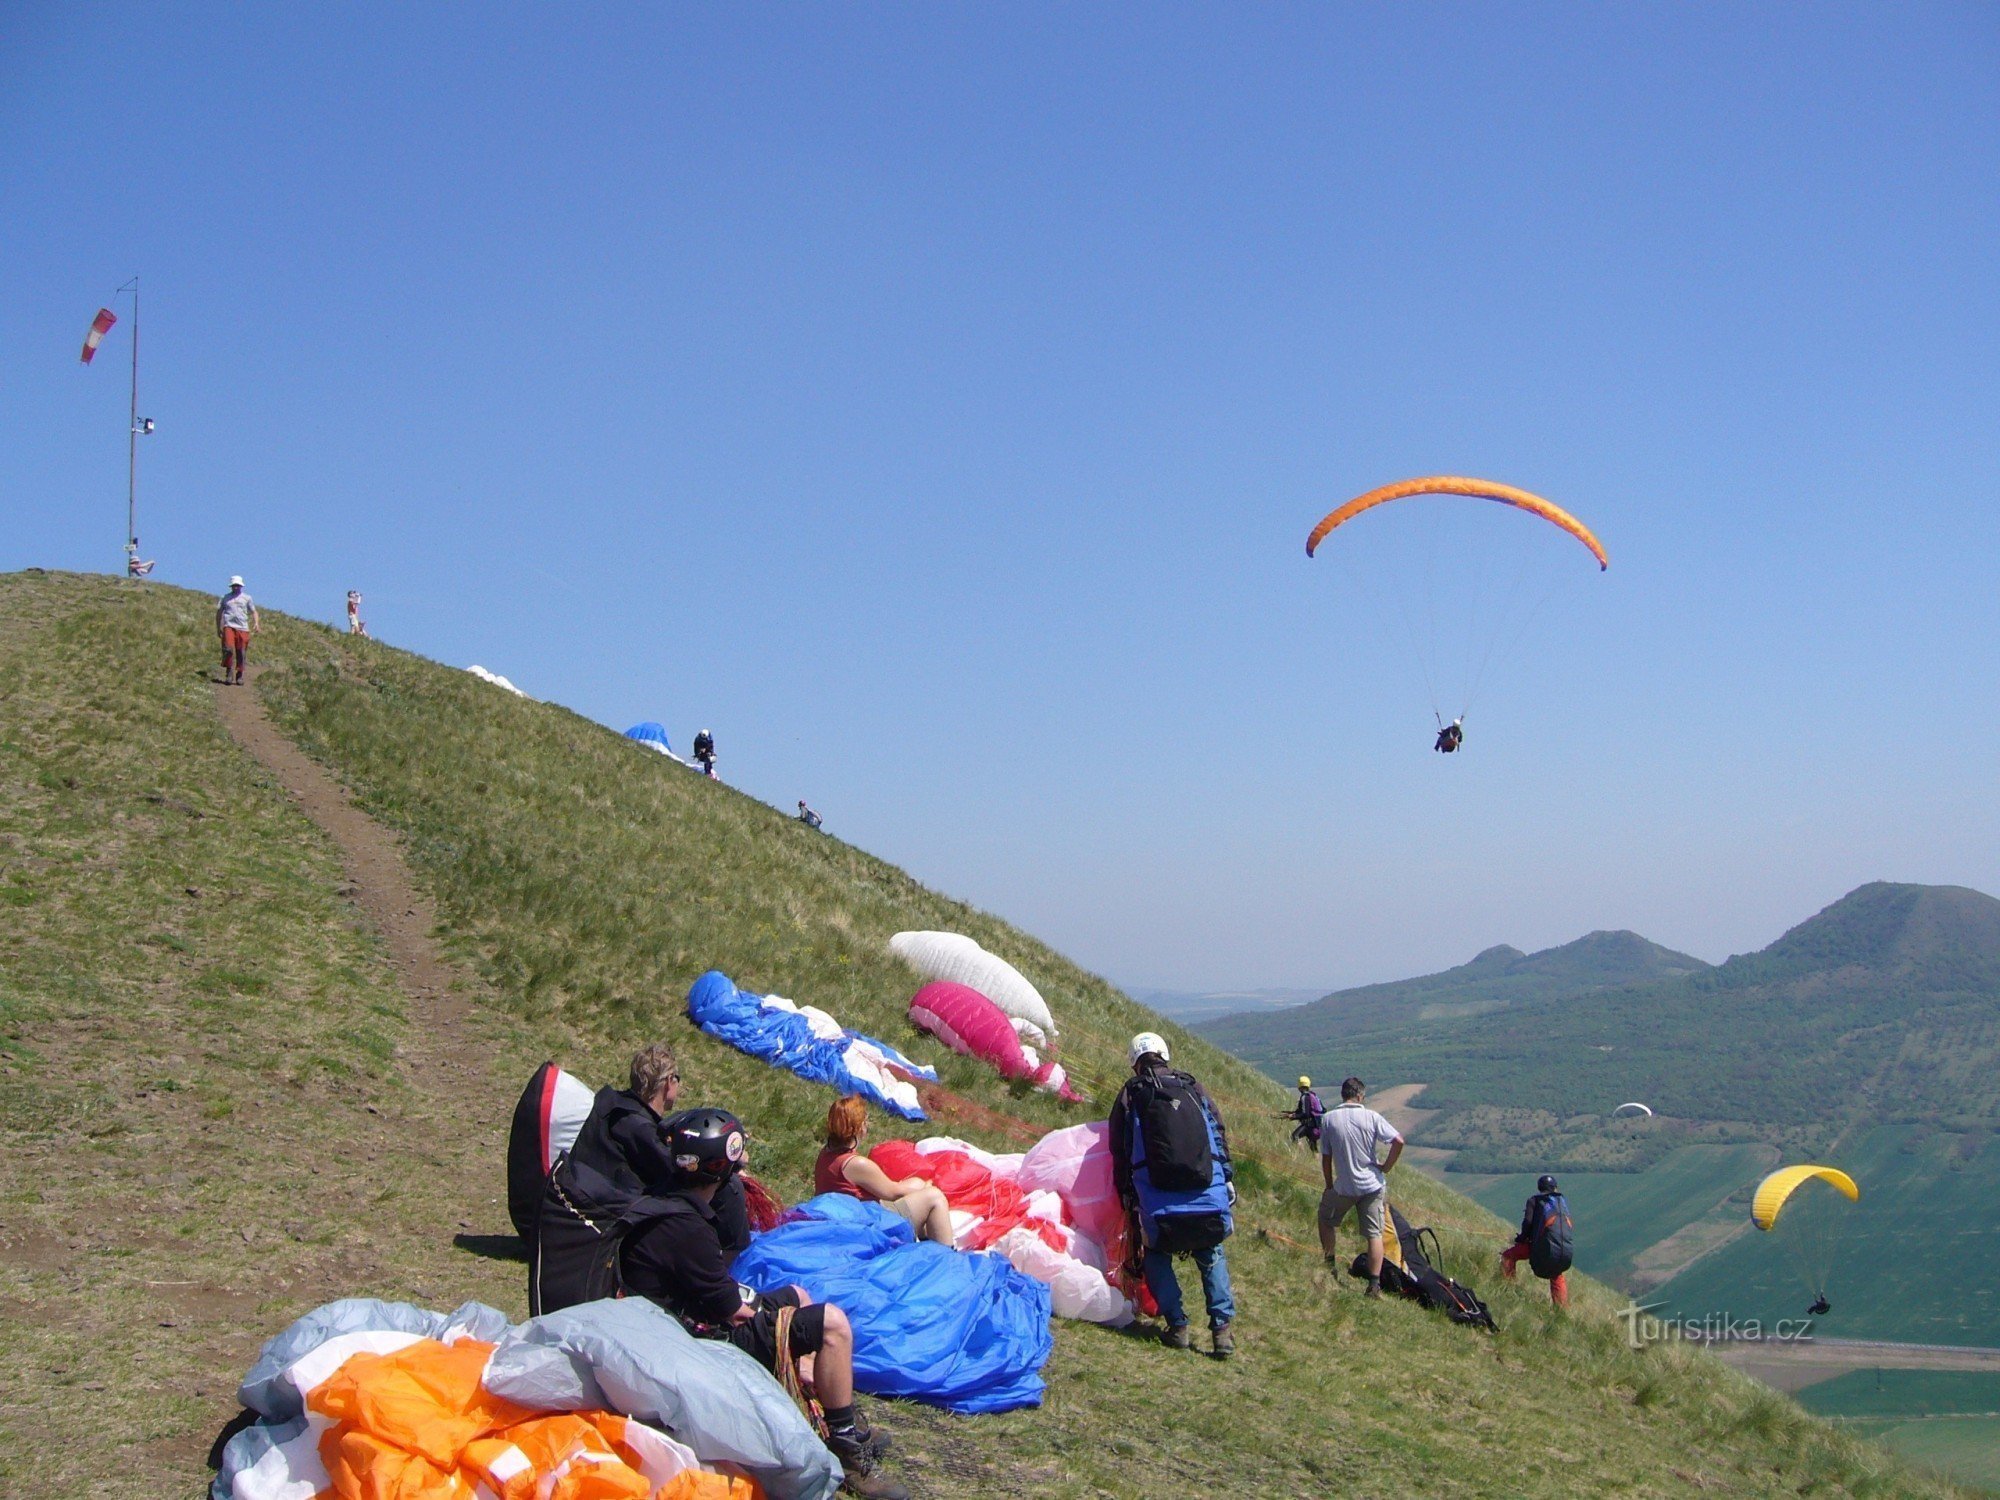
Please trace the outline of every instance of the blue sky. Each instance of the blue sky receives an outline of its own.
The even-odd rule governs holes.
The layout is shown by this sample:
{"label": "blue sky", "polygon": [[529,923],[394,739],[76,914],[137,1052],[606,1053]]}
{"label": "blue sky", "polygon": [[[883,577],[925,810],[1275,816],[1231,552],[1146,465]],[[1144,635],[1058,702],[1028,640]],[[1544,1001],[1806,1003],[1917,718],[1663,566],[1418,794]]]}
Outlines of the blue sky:
{"label": "blue sky", "polygon": [[[144,277],[140,534],[162,580],[208,590],[240,570],[263,604],[332,621],[353,586],[378,637],[457,666],[479,662],[613,727],[660,718],[679,744],[712,727],[731,782],[782,807],[806,796],[837,832],[1134,985],[1339,985],[1441,967],[1499,940],[1530,948],[1620,926],[1712,959],[1756,946],[1868,878],[2000,885],[1995,666],[2000,639],[2000,14],[1985,6],[1368,7],[270,7],[74,5],[0,12],[0,565],[112,570],[121,562],[127,324],[88,371],[75,354],[94,308],[135,271]],[[1331,506],[1382,481],[1436,471],[1509,479],[1575,509],[1607,542],[1611,571],[1530,518],[1465,501],[1372,512],[1307,561],[1303,536]],[[1436,620],[1444,678],[1495,634],[1477,598],[1525,576],[1540,607],[1481,679],[1462,756],[1429,753],[1432,699],[1399,619]]]}

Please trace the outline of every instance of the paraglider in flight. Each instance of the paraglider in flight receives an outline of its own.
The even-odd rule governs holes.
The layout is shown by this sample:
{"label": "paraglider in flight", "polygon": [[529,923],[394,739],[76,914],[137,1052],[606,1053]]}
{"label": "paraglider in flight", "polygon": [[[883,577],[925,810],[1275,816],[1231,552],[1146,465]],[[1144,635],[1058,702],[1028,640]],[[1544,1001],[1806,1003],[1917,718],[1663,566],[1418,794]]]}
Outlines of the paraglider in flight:
{"label": "paraglider in flight", "polygon": [[1634,1111],[1647,1117],[1651,1117],[1654,1113],[1648,1105],[1633,1101],[1621,1104],[1613,1111],[1614,1117],[1620,1117],[1625,1115],[1627,1111]]}
{"label": "paraglider in flight", "polygon": [[1753,1197],[1751,1216],[1754,1226],[1781,1242],[1815,1298],[1808,1315],[1820,1316],[1831,1310],[1825,1287],[1837,1238],[1842,1200],[1858,1202],[1859,1188],[1849,1175],[1834,1167],[1803,1163],[1776,1170],[1760,1181]]}
{"label": "paraglider in flight", "polygon": [[[1424,552],[1422,599],[1413,597],[1417,591],[1392,584],[1385,590],[1418,657],[1438,721],[1433,751],[1451,755],[1463,747],[1465,711],[1502,637],[1517,639],[1540,604],[1530,602],[1526,585],[1538,547],[1524,545],[1522,574],[1512,590],[1487,584],[1485,566],[1491,555],[1484,547],[1468,556],[1467,587],[1450,586],[1440,598],[1435,588],[1432,566],[1442,534],[1435,529],[1440,518],[1451,523],[1453,510],[1434,511],[1425,506],[1415,513],[1431,531],[1431,542]],[[1581,542],[1605,571],[1609,557],[1599,539],[1573,515],[1543,497],[1507,484],[1465,476],[1440,475],[1404,480],[1369,490],[1331,511],[1311,530],[1305,549],[1311,557],[1328,535],[1362,513],[1390,502],[1421,497],[1463,497],[1496,502],[1543,520]],[[1451,685],[1456,666],[1442,658],[1456,655],[1463,641],[1467,679],[1462,699]],[[1352,576],[1365,592],[1374,587],[1364,563],[1355,565]],[[1441,712],[1446,694],[1461,711],[1447,723]],[[1558,586],[1552,573],[1548,592]],[[1493,605],[1501,605],[1499,614],[1488,613]]]}
{"label": "paraglider in flight", "polygon": [[1312,556],[1323,539],[1333,530],[1367,510],[1391,501],[1423,495],[1453,495],[1493,500],[1539,516],[1575,536],[1598,560],[1601,571],[1608,568],[1608,554],[1593,533],[1572,515],[1542,497],[1509,485],[1475,478],[1456,476],[1435,476],[1402,481],[1370,490],[1330,512],[1310,533],[1306,546],[1308,556]]}

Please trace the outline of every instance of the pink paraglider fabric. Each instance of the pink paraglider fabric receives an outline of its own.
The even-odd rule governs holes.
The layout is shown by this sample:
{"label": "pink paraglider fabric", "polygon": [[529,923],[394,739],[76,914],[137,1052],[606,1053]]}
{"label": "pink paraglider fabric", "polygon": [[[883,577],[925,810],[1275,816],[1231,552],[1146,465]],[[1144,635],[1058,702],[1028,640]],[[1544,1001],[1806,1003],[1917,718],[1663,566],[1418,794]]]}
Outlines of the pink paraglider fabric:
{"label": "pink paraglider fabric", "polygon": [[1110,1150],[1110,1127],[1106,1121],[1096,1121],[1050,1132],[1026,1153],[1015,1181],[1024,1192],[1049,1191],[1058,1195],[1069,1211],[1070,1222],[1100,1244],[1109,1248],[1124,1230],[1125,1220],[1115,1187]]}
{"label": "pink paraglider fabric", "polygon": [[[995,1157],[956,1139],[934,1138],[918,1143],[891,1141],[876,1145],[869,1154],[891,1177],[925,1179],[943,1192],[952,1211],[958,1248],[969,1251],[986,1249],[1003,1256],[1019,1270],[1050,1287],[1053,1311],[1059,1316],[1122,1326],[1132,1319],[1131,1294],[1145,1299],[1143,1288],[1129,1288],[1101,1243],[1071,1223],[1071,1205],[1052,1188],[1027,1188],[1017,1179],[1029,1157]],[[1068,1152],[1074,1142],[1057,1144],[1043,1155],[1054,1161]],[[1089,1167],[1071,1177],[1090,1179]],[[1108,1165],[1103,1176],[1109,1191]]]}
{"label": "pink paraglider fabric", "polygon": [[920,1177],[940,1189],[952,1209],[980,1221],[959,1239],[959,1249],[985,1250],[1014,1228],[1026,1226],[1054,1250],[1068,1252],[1072,1241],[1062,1224],[1033,1213],[1026,1194],[1014,1183],[997,1176],[963,1152],[948,1150],[920,1152],[912,1142],[895,1140],[878,1143],[868,1154],[892,1179]]}
{"label": "pink paraglider fabric", "polygon": [[909,1005],[909,1020],[920,1030],[930,1033],[959,1054],[988,1062],[1007,1080],[1028,1080],[1037,1087],[1079,1103],[1059,1064],[1042,1060],[1023,1045],[1008,1016],[992,1000],[970,987],[950,981],[934,981],[917,990]]}

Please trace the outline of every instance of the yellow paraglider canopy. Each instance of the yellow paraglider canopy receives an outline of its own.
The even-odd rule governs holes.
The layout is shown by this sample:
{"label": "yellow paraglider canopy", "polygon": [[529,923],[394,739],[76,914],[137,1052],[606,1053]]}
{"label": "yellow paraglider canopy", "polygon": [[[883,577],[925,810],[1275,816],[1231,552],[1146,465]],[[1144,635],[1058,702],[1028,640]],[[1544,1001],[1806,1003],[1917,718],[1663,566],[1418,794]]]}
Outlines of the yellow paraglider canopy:
{"label": "yellow paraglider canopy", "polygon": [[1768,1232],[1772,1230],[1785,1203],[1802,1184],[1815,1178],[1825,1181],[1851,1201],[1858,1201],[1859,1190],[1853,1179],[1838,1169],[1823,1165],[1801,1164],[1782,1168],[1770,1174],[1759,1183],[1753,1198],[1751,1217],[1757,1229]]}

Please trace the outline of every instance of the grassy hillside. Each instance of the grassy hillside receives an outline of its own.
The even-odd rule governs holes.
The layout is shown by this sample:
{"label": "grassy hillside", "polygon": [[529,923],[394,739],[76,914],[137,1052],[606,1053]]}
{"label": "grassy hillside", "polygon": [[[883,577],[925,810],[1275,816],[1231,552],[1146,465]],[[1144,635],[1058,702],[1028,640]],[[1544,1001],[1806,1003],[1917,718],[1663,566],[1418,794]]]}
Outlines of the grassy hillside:
{"label": "grassy hillside", "polygon": [[[438,935],[474,974],[483,1028],[457,1072],[436,1071],[378,942],[356,915],[327,841],[218,727],[210,686],[209,601],[174,590],[69,576],[0,577],[0,1177],[0,1492],[193,1496],[206,1480],[200,1456],[233,1409],[232,1387],[263,1338],[327,1296],[376,1293],[446,1306],[471,1296],[524,1312],[521,1269],[497,1257],[505,1113],[528,1070],[551,1051],[589,1078],[613,1078],[636,1043],[665,1034],[682,1047],[687,1098],[730,1103],[754,1129],[757,1168],[786,1196],[802,1195],[827,1094],[700,1037],[679,1014],[688,981],[710,965],[933,1055],[900,1020],[915,981],[882,947],[899,927],[956,927],[1016,962],[1051,1000],[1077,1077],[1102,1095],[1123,1071],[1123,1040],[1142,1024],[1162,1030],[1218,1094],[1243,1159],[1242,1231],[1232,1245],[1242,1355],[1224,1366],[1098,1327],[1060,1325],[1043,1409],[971,1421],[905,1408],[884,1414],[906,1439],[901,1471],[921,1495],[1408,1495],[1948,1494],[1950,1489],[1681,1346],[1624,1349],[1608,1291],[1583,1284],[1573,1316],[1555,1317],[1537,1285],[1502,1286],[1490,1260],[1505,1233],[1483,1209],[1413,1174],[1395,1184],[1413,1219],[1439,1224],[1452,1265],[1495,1303],[1501,1335],[1470,1335],[1405,1304],[1369,1304],[1330,1284],[1310,1251],[1312,1188],[1303,1154],[1285,1154],[1282,1091],[1005,924],[555,706],[528,703],[396,650],[267,613],[262,693],[279,721],[397,832],[439,915]],[[945,1056],[950,1088],[1037,1131],[1084,1115]]]}

